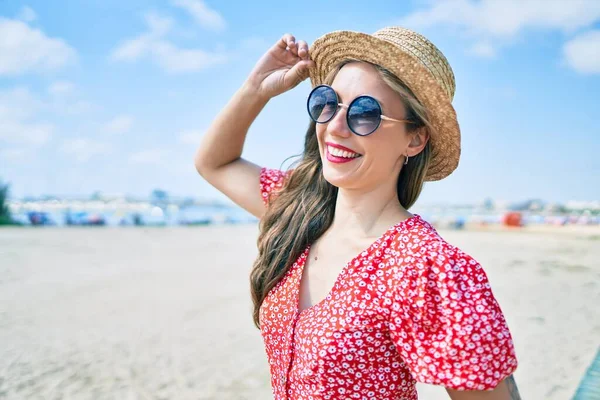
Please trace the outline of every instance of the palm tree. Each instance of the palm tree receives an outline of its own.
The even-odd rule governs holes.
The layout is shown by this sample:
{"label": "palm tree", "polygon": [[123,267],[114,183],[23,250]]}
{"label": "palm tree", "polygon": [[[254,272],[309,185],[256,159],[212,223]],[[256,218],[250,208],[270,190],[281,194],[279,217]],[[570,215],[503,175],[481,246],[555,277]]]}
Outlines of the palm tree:
{"label": "palm tree", "polygon": [[10,211],[8,207],[7,201],[9,190],[9,184],[5,184],[0,181],[0,225],[12,224],[13,222],[11,218]]}

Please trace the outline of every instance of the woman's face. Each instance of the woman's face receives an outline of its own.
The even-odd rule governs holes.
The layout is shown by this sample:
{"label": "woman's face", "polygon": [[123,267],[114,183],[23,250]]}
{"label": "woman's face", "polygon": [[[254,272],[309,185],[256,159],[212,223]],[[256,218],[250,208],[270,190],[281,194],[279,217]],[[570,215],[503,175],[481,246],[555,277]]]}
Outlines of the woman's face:
{"label": "woman's face", "polygon": [[[409,135],[406,130],[405,123],[385,120],[381,120],[380,126],[368,136],[360,136],[353,133],[348,126],[346,119],[347,108],[339,107],[335,115],[328,123],[316,124],[317,137],[323,168],[323,173],[326,180],[336,187],[348,189],[361,189],[372,190],[385,183],[395,185],[407,153],[411,156],[420,152],[408,147],[415,134]],[[374,97],[381,105],[383,115],[396,119],[405,119],[406,111],[400,96],[385,83],[373,65],[364,63],[352,62],[342,67],[331,85],[337,94],[339,102],[348,105],[359,95],[368,95]],[[340,158],[331,159],[331,150],[334,146],[341,146],[359,155],[346,162],[334,162]]]}

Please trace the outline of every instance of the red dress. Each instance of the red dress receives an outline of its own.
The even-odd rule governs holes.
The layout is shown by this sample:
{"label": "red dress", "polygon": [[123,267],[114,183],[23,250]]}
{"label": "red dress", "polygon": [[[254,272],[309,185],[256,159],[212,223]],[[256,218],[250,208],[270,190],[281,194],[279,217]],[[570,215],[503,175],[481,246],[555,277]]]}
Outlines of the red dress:
{"label": "red dress", "polygon": [[[511,334],[482,267],[470,256],[441,238],[432,225],[416,215],[391,227],[366,249],[346,264],[326,299],[299,313],[299,295],[300,281],[310,245],[304,251],[282,279],[268,294],[260,308],[260,324],[270,368],[272,390],[276,400],[342,399],[417,400],[416,381],[461,390],[480,390],[491,389],[516,370],[517,362]],[[261,172],[260,189],[266,204],[270,192],[281,187],[285,175],[282,171],[264,168]]]}

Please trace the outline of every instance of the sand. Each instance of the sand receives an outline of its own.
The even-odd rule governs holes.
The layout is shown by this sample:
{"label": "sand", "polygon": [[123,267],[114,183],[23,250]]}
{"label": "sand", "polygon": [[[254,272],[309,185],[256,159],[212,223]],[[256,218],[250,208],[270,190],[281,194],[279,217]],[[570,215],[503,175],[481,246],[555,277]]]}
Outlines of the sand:
{"label": "sand", "polygon": [[[268,367],[260,333],[252,324],[248,276],[256,251],[256,225],[184,228],[0,228],[0,399],[271,399]],[[515,375],[523,399],[570,399],[600,344],[600,231],[596,229],[550,229],[506,232],[498,229],[439,232],[447,239],[475,257],[484,266],[513,334],[520,365]],[[449,399],[443,388],[418,384],[421,399]]]}

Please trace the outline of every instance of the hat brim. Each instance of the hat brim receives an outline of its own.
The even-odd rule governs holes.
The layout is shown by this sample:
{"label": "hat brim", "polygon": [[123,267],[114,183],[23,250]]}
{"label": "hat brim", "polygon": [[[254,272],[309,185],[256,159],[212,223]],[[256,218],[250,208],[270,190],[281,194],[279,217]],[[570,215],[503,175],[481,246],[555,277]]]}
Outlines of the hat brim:
{"label": "hat brim", "polygon": [[455,111],[448,96],[428,70],[416,59],[392,43],[368,34],[352,31],[335,31],[324,35],[317,39],[309,49],[309,54],[316,66],[310,70],[310,79],[313,87],[322,84],[329,73],[336,64],[346,58],[351,58],[367,61],[381,66],[391,71],[403,81],[412,91],[420,102],[427,108],[429,117],[436,133],[430,137],[432,155],[425,181],[435,181],[443,179],[452,173],[458,166],[460,155],[460,130]]}

